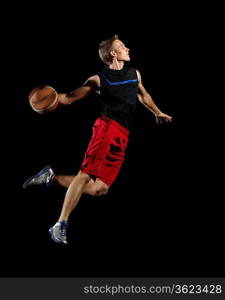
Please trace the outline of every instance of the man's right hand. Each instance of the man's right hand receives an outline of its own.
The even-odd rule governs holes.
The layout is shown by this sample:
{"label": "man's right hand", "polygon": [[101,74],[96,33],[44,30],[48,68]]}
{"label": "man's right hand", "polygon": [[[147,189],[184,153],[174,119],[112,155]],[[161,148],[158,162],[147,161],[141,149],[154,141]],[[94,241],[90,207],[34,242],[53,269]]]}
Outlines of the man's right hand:
{"label": "man's right hand", "polygon": [[68,98],[66,94],[60,93],[62,94],[58,94],[58,99],[59,105],[66,105],[70,104],[68,100]]}

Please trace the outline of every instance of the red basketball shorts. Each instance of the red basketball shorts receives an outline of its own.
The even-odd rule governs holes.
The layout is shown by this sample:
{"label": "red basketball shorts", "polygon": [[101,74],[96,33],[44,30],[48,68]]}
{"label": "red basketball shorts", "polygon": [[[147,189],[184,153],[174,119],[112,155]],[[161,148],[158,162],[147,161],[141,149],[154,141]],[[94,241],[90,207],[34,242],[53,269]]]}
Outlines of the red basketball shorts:
{"label": "red basketball shorts", "polygon": [[104,116],[102,116],[95,121],[93,128],[93,134],[85,154],[84,160],[80,168],[81,172],[88,174],[92,177],[98,178],[109,186],[113,183],[117,176],[124,160],[125,150],[128,142],[129,130],[124,127],[117,122]]}

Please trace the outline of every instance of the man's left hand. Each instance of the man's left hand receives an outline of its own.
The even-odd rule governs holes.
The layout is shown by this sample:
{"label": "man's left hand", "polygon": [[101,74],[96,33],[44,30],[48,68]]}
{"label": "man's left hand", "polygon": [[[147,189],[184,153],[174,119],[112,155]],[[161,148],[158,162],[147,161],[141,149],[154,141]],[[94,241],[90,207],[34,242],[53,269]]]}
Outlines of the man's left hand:
{"label": "man's left hand", "polygon": [[158,124],[162,124],[164,122],[168,122],[166,123],[171,122],[172,122],[172,119],[174,119],[170,116],[166,114],[161,112],[162,113],[157,114],[156,117],[156,123]]}

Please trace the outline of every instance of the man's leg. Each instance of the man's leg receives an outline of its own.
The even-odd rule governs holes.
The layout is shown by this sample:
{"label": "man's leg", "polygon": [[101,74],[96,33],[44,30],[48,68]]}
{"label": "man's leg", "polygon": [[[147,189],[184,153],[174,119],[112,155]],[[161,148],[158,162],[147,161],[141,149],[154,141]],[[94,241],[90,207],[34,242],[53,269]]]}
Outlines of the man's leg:
{"label": "man's leg", "polygon": [[[59,185],[63,186],[68,189],[73,180],[76,176],[66,175],[56,175],[53,170],[51,166],[47,166],[24,182],[23,187],[25,189],[31,186],[51,186],[56,184]],[[94,196],[99,196],[107,193],[108,189],[108,186],[99,179],[97,178],[95,181],[92,179],[86,184],[83,193],[88,194]]]}
{"label": "man's leg", "polygon": [[66,193],[61,213],[58,221],[68,221],[69,216],[77,204],[83,192],[85,186],[89,183],[91,179],[89,175],[84,173],[79,173],[78,175],[74,177]]}
{"label": "man's leg", "polygon": [[[106,194],[109,188],[108,186],[99,179],[97,178],[95,181],[92,179],[84,186],[83,193],[88,194],[94,196],[100,196]],[[66,175],[55,175],[54,180],[56,183],[68,189],[73,180],[76,176]]]}
{"label": "man's leg", "polygon": [[61,214],[58,221],[60,222],[63,221],[68,221],[69,216],[77,204],[82,194],[88,192],[92,195],[96,195],[94,196],[106,194],[108,190],[108,186],[98,179],[97,178],[95,183],[90,177],[90,175],[80,172],[79,171],[78,175],[73,178],[66,193]]}
{"label": "man's leg", "polygon": [[82,194],[85,185],[89,182],[91,178],[88,174],[80,173],[76,176],[75,176],[70,185],[66,193],[63,205],[60,216],[57,223],[52,227],[49,230],[51,237],[55,242],[67,244],[66,232],[68,225],[68,219],[73,209],[74,209],[78,202]]}
{"label": "man's leg", "polygon": [[[54,183],[56,183],[66,188],[68,188],[72,182],[73,180],[76,176],[74,175],[55,175],[54,178]],[[93,181],[91,178],[90,182]]]}
{"label": "man's leg", "polygon": [[98,179],[94,182],[88,174],[83,173],[79,172],[78,176],[74,176],[72,180],[66,193],[63,205],[60,216],[57,223],[52,227],[49,230],[52,238],[55,242],[67,244],[66,235],[66,228],[67,230],[69,216],[76,206],[81,196],[85,192],[95,196],[99,196],[107,193],[108,189],[108,186],[100,180]]}

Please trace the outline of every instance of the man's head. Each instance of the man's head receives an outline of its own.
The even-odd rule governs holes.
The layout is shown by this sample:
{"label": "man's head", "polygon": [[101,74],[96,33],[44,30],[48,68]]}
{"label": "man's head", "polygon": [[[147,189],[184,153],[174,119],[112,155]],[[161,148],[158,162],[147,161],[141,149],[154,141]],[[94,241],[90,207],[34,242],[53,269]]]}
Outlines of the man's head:
{"label": "man's head", "polygon": [[101,42],[99,48],[99,55],[103,62],[109,65],[113,62],[114,59],[117,59],[119,61],[130,61],[129,53],[129,49],[125,47],[124,43],[119,39],[118,35],[116,35],[112,37]]}

